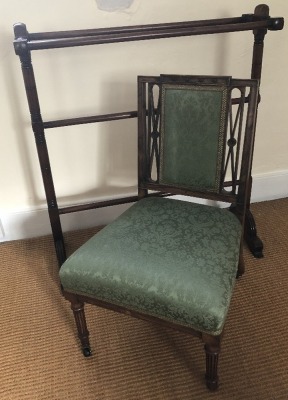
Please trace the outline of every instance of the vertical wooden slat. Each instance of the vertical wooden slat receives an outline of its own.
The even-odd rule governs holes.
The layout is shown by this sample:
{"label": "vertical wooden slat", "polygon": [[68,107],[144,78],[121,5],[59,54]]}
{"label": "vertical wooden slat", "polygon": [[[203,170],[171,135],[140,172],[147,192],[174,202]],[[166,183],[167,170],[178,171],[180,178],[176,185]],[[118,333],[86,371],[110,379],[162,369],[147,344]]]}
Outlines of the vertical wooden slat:
{"label": "vertical wooden slat", "polygon": [[148,190],[141,188],[143,182],[147,176],[148,171],[147,170],[147,136],[146,132],[147,128],[146,115],[147,102],[146,97],[146,82],[141,78],[143,77],[138,77],[138,195],[140,199],[148,195]]}
{"label": "vertical wooden slat", "polygon": [[20,58],[23,77],[31,118],[32,129],[33,129],[36,145],[46,196],[49,215],[54,241],[57,257],[60,266],[65,261],[66,257],[61,224],[56,197],[55,192],[51,169],[44,129],[40,108],[34,73],[32,64],[30,51],[28,50],[27,43],[28,33],[24,24],[15,24],[14,29],[15,37],[18,43],[21,44],[18,54]]}

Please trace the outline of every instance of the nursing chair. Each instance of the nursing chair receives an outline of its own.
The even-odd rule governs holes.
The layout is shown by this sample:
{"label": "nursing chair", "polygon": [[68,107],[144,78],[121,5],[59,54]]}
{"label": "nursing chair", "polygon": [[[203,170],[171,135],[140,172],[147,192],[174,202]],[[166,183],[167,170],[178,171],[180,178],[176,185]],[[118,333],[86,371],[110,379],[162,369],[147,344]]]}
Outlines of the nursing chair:
{"label": "nursing chair", "polygon": [[258,97],[258,81],[237,79],[229,77],[161,75],[157,77],[138,77],[138,201],[114,221],[105,227],[71,255],[60,268],[60,276],[63,294],[71,303],[84,356],[91,356],[91,352],[84,311],[84,303],[93,304],[180,330],[197,336],[203,341],[206,354],[206,384],[209,389],[214,390],[218,387],[217,365],[222,335],[236,277],[243,274],[242,242],[246,205],[249,194],[249,184]]}

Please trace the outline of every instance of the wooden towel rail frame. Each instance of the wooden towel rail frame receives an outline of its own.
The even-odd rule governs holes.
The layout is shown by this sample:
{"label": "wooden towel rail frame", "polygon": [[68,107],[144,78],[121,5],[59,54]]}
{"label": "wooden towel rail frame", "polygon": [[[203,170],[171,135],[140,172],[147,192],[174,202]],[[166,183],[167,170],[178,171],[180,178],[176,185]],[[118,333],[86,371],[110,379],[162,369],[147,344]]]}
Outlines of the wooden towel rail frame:
{"label": "wooden towel rail frame", "polygon": [[[31,118],[32,127],[35,137],[44,186],[47,198],[47,204],[58,261],[61,266],[66,258],[60,215],[68,213],[138,201],[138,197],[134,196],[67,207],[58,207],[45,136],[45,130],[58,127],[132,118],[137,118],[137,111],[132,111],[50,121],[42,120],[36,84],[31,57],[31,52],[37,50],[113,43],[198,35],[223,33],[228,32],[253,31],[254,41],[252,59],[251,78],[260,80],[261,76],[264,44],[264,39],[267,31],[275,31],[283,29],[284,21],[282,17],[273,18],[269,16],[269,6],[260,3],[255,9],[253,14],[245,14],[240,17],[184,22],[130,26],[82,30],[33,33],[29,33],[24,23],[18,23],[14,25],[15,38],[14,43],[15,52],[20,58],[24,82]],[[246,214],[246,241],[254,256],[262,257],[263,243],[257,235],[256,225],[250,209],[250,200]]]}

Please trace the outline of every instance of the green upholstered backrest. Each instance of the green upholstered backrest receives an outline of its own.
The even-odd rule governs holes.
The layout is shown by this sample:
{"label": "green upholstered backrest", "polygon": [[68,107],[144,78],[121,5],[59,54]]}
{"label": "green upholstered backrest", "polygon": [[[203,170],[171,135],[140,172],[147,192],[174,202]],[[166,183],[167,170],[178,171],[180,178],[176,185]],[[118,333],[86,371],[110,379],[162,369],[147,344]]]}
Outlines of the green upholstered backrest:
{"label": "green upholstered backrest", "polygon": [[146,196],[149,190],[162,193],[181,194],[237,204],[242,210],[249,184],[248,180],[251,175],[251,165],[258,96],[258,81],[238,79],[224,76],[201,76],[162,75],[158,76],[138,76],[138,185],[140,198]]}
{"label": "green upholstered backrest", "polygon": [[161,85],[161,116],[160,139],[160,164],[159,183],[174,186],[186,187],[193,190],[218,192],[220,188],[221,171],[223,163],[223,155],[227,109],[227,98],[228,92],[227,87],[223,83],[219,85],[211,84],[203,85],[171,83]]}

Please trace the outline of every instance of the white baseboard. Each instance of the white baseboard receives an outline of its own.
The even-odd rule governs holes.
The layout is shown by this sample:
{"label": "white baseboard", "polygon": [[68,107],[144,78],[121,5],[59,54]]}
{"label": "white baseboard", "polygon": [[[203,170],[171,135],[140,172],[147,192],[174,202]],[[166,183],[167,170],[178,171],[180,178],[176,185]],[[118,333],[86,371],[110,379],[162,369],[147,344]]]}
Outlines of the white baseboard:
{"label": "white baseboard", "polygon": [[[51,234],[51,228],[47,209],[33,209],[35,210],[15,211],[11,211],[4,214],[0,215],[0,242],[7,241],[29,238]],[[128,203],[123,205],[109,207],[75,213],[67,214],[61,216],[61,224],[64,232],[69,231],[104,225],[112,221],[129,207]]]}
{"label": "white baseboard", "polygon": [[258,175],[253,176],[253,183],[251,199],[252,202],[258,202],[278,199],[288,197],[288,171],[278,171],[280,172],[269,173]]}
{"label": "white baseboard", "polygon": [[[0,217],[0,242],[22,239],[50,234],[51,231],[48,214],[46,209],[18,210],[20,209],[7,212],[1,212]],[[77,213],[67,214],[61,217],[62,226],[64,231],[80,229],[107,224],[113,220],[129,207],[129,204],[124,205],[109,207]],[[278,172],[253,176],[253,186],[251,200],[255,202],[265,201],[280,198],[288,197],[288,171],[282,171]]]}

